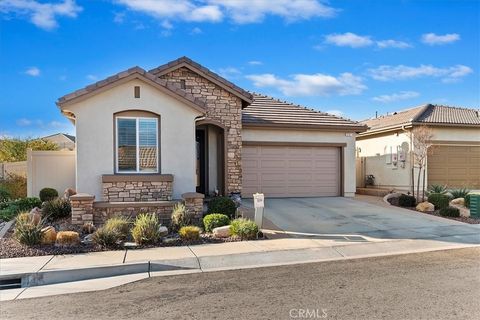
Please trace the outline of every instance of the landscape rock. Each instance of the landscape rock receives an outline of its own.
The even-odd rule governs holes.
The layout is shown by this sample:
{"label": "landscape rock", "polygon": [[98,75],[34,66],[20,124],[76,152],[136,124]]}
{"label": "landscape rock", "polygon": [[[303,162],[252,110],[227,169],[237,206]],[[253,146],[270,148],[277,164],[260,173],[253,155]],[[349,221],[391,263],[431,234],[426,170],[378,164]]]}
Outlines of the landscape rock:
{"label": "landscape rock", "polygon": [[70,188],[68,188],[64,191],[63,198],[69,200],[71,196],[76,195],[77,193],[76,191]]}
{"label": "landscape rock", "polygon": [[87,244],[92,244],[93,242],[93,234],[88,234],[83,238],[82,243]]}
{"label": "landscape rock", "polygon": [[223,227],[218,227],[213,229],[213,233],[214,237],[219,238],[227,238],[231,236],[230,226],[221,226]]}
{"label": "landscape rock", "polygon": [[394,205],[398,206],[399,204],[399,200],[398,200],[402,194],[403,193],[396,192],[394,193],[390,193],[383,197],[383,201],[388,204],[390,205]]}
{"label": "landscape rock", "polygon": [[165,226],[160,226],[158,230],[160,234],[161,237],[164,237],[168,235],[168,228]]}
{"label": "landscape rock", "polygon": [[465,217],[466,218],[470,217],[470,209],[467,208],[462,205],[456,204],[453,203],[453,200],[450,204],[450,206],[454,207],[458,209],[459,209],[460,215],[461,217]]}
{"label": "landscape rock", "polygon": [[42,216],[41,211],[37,206],[30,211],[30,218],[33,224],[38,225],[40,223]]}
{"label": "landscape rock", "polygon": [[80,241],[79,233],[78,232],[70,231],[61,231],[57,233],[56,241],[56,245],[63,246],[77,245]]}
{"label": "landscape rock", "polygon": [[427,201],[419,203],[416,207],[416,210],[422,212],[434,212],[435,209],[433,204]]}
{"label": "landscape rock", "polygon": [[41,230],[42,234],[41,243],[44,244],[50,245],[55,243],[57,235],[57,233],[54,227],[50,226],[46,227]]}
{"label": "landscape rock", "polygon": [[458,198],[451,200],[450,205],[457,205],[464,206],[464,198]]}

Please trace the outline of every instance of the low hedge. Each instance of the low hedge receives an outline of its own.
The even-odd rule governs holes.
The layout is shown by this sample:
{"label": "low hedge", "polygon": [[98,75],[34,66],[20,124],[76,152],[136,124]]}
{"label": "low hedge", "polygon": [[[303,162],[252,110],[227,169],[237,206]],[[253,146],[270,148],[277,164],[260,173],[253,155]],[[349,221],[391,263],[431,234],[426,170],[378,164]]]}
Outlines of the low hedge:
{"label": "low hedge", "polygon": [[441,216],[452,217],[459,217],[460,215],[460,210],[457,208],[449,206],[446,207],[441,209],[440,209],[439,213]]}
{"label": "low hedge", "polygon": [[399,198],[399,206],[404,207],[415,207],[416,205],[416,199],[415,197],[410,195],[402,194]]}
{"label": "low hedge", "polygon": [[225,226],[230,224],[230,220],[228,216],[223,214],[213,213],[214,214],[209,214],[204,217],[203,220],[204,228],[206,232],[212,232],[214,228]]}
{"label": "low hedge", "polygon": [[258,231],[258,227],[254,221],[242,218],[240,218],[232,221],[230,227],[231,235],[239,237],[243,240],[255,239],[257,237]]}
{"label": "low hedge", "polygon": [[432,203],[434,205],[435,209],[442,209],[448,207],[449,205],[450,198],[447,195],[438,193],[433,193],[428,196],[428,202]]}
{"label": "low hedge", "polygon": [[208,213],[220,213],[228,216],[230,219],[235,217],[236,210],[236,206],[235,202],[231,199],[227,197],[216,197],[211,200],[208,204]]}
{"label": "low hedge", "polygon": [[50,188],[47,187],[40,190],[39,195],[40,199],[42,202],[49,201],[56,199],[58,197],[58,193],[56,189]]}

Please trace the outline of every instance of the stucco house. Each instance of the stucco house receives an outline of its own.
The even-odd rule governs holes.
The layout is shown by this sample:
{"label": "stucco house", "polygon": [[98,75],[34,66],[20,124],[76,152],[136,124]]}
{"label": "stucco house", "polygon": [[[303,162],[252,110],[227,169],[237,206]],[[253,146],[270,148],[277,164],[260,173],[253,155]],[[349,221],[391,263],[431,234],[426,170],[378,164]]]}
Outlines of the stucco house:
{"label": "stucco house", "polygon": [[365,125],[329,114],[309,109],[261,95],[249,93],[192,60],[183,57],[148,71],[134,67],[60,98],[57,103],[62,113],[74,123],[76,128],[76,188],[78,192],[86,193],[105,203],[138,203],[179,199],[186,194],[222,194],[241,193],[243,197],[251,197],[254,192],[264,192],[266,197],[355,196],[355,135],[366,130]]}
{"label": "stucco house", "polygon": [[[412,181],[412,175],[417,176],[417,171],[413,167],[412,151],[415,147],[412,143],[412,129],[418,126],[428,126],[431,130],[433,135],[426,165],[425,186],[433,184],[446,185],[450,188],[456,188],[465,187],[473,189],[480,189],[480,119],[478,110],[437,105],[428,104],[366,120],[361,122],[369,127],[368,131],[360,133],[357,137],[357,187],[365,187],[365,175],[375,175],[375,187],[382,188],[390,188],[405,191],[412,191],[412,185],[416,185],[417,181]],[[421,179],[420,188],[424,187]]]}
{"label": "stucco house", "polygon": [[41,139],[49,141],[53,143],[57,144],[60,150],[74,150],[75,148],[75,136],[70,135],[65,133],[57,133],[55,134],[49,135],[41,138]]}

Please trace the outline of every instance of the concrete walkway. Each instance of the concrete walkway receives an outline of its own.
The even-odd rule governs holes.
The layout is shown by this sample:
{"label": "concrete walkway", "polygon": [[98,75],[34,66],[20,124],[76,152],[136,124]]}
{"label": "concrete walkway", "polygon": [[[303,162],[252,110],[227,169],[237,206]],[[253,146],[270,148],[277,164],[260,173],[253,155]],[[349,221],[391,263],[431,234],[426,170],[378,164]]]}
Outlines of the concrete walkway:
{"label": "concrete walkway", "polygon": [[370,257],[462,248],[480,245],[478,234],[457,236],[437,237],[433,239],[383,240],[367,237],[354,238],[352,241],[347,238],[293,238],[209,244],[180,247],[169,247],[120,251],[97,252],[84,254],[51,256],[4,259],[0,260],[0,279],[21,278],[23,287],[18,289],[0,290],[0,301],[106,289],[153,276],[166,276],[177,274],[262,267]]}

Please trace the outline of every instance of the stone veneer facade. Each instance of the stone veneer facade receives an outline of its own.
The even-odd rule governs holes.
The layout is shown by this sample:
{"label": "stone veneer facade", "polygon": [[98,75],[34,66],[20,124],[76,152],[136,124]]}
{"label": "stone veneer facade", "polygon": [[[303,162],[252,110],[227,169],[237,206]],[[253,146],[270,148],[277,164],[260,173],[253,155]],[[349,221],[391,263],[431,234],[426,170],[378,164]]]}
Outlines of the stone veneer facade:
{"label": "stone veneer facade", "polygon": [[103,200],[110,202],[128,202],[151,201],[163,201],[172,199],[173,187],[173,175],[164,174],[162,175],[106,175],[102,176],[103,194]]}
{"label": "stone veneer facade", "polygon": [[159,77],[173,83],[175,83],[182,88],[182,80],[185,85],[182,89],[196,98],[201,98],[205,100],[207,105],[206,120],[210,119],[220,123],[225,126],[226,142],[226,151],[225,158],[227,169],[226,189],[227,193],[236,192],[241,192],[242,174],[241,162],[242,142],[241,136],[242,126],[242,103],[241,99],[212,82],[185,67],[184,66]]}

